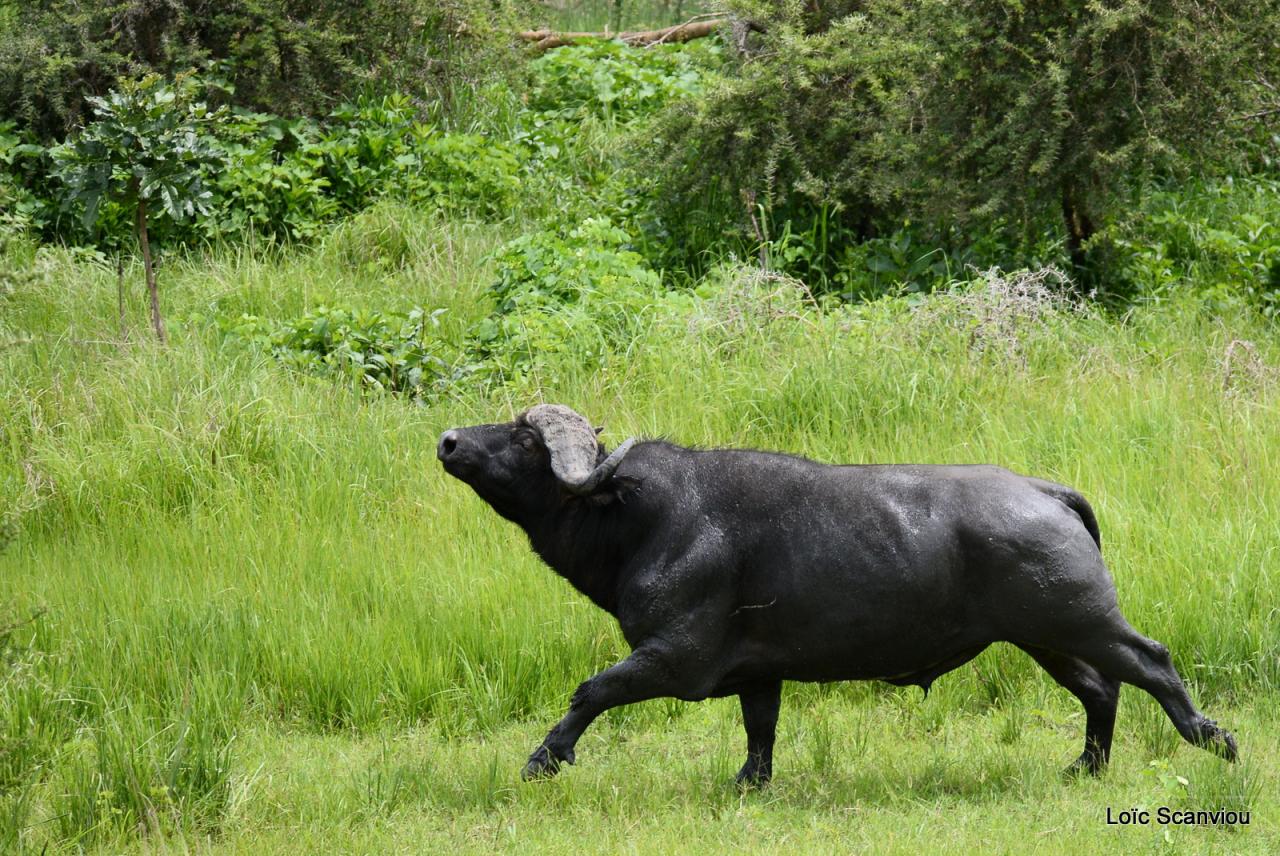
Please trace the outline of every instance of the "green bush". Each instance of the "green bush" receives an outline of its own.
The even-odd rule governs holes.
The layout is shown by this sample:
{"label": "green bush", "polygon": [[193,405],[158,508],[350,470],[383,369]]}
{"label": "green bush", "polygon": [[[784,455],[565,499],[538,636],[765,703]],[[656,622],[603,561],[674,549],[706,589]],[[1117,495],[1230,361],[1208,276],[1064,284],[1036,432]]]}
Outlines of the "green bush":
{"label": "green bush", "polygon": [[521,157],[516,146],[477,135],[440,132],[435,126],[417,121],[412,103],[406,96],[394,95],[378,99],[364,99],[333,112],[330,129],[318,144],[303,147],[321,157],[321,170],[338,204],[347,211],[358,210],[380,195],[398,196],[410,201],[462,211],[471,211],[492,217],[506,215],[520,188]]}
{"label": "green bush", "polygon": [[755,253],[763,252],[770,269],[802,281],[817,294],[835,294],[845,300],[868,300],[900,290],[918,294],[932,291],[971,269],[987,269],[1013,258],[1029,260],[1038,267],[1062,261],[1061,242],[1050,231],[1023,239],[1020,246],[999,229],[967,233],[956,227],[942,228],[908,220],[885,224],[876,236],[860,238],[823,205],[807,220],[782,222],[778,236],[768,239]]}
{"label": "green bush", "polygon": [[287,367],[302,372],[348,379],[363,389],[395,392],[420,397],[439,390],[449,377],[449,366],[440,355],[443,349],[441,342],[428,336],[428,330],[435,327],[442,310],[431,312],[416,307],[406,315],[321,306],[313,312],[289,321],[278,323],[247,315],[221,325],[224,336],[263,347]]}
{"label": "green bush", "polygon": [[203,231],[209,237],[242,235],[250,231],[283,238],[307,240],[316,236],[323,225],[338,213],[339,204],[330,191],[330,182],[322,175],[323,157],[313,146],[320,132],[316,124],[304,119],[290,121],[268,114],[240,112],[221,125],[215,141],[229,166],[208,177],[214,196],[212,216],[204,222]]}
{"label": "green bush", "polygon": [[721,52],[719,44],[713,41],[693,42],[682,45],[658,45],[642,49],[630,47],[619,41],[596,41],[548,51],[530,64],[531,84],[528,103],[531,109],[566,119],[579,119],[590,116],[626,121],[652,113],[671,101],[696,95],[701,92],[706,71],[719,63]]}
{"label": "green bush", "polygon": [[414,106],[405,95],[363,98],[334,110],[323,124],[305,119],[288,120],[268,114],[240,112],[218,132],[216,141],[230,167],[212,177],[215,186],[214,215],[204,224],[206,237],[233,236],[250,229],[289,240],[308,240],[317,236],[326,224],[342,214],[363,210],[379,198],[388,197],[488,219],[506,218],[520,191],[523,157],[518,146],[473,134],[449,133],[417,120]]}
{"label": "green bush", "polygon": [[32,140],[29,134],[17,132],[16,122],[0,122],[0,230],[25,232],[45,228],[56,216],[57,210],[52,172],[52,163],[48,149]]}
{"label": "green bush", "polygon": [[[506,219],[521,197],[528,156],[525,146],[476,134],[448,132],[417,119],[413,103],[404,95],[363,98],[334,110],[324,122],[240,110],[219,115],[219,121],[194,140],[213,162],[196,173],[208,194],[202,197],[200,218],[161,218],[148,223],[149,238],[158,245],[241,237],[251,231],[283,240],[312,240],[339,215],[361,210],[385,196],[486,220]],[[91,212],[80,184],[55,181],[53,153],[70,151],[93,135],[88,129],[59,147],[45,148],[4,122],[0,127],[0,229],[37,232],[47,239],[119,249],[135,226],[135,208],[116,199],[98,195],[99,205]],[[188,78],[185,89],[199,86]]]}
{"label": "green bush", "polygon": [[592,218],[572,228],[550,229],[523,236],[502,246],[493,257],[499,275],[492,288],[497,304],[494,312],[475,326],[471,334],[472,355],[478,362],[471,367],[483,378],[514,380],[534,375],[544,380],[556,370],[557,361],[568,357],[578,368],[599,365],[609,351],[634,337],[640,318],[662,299],[660,278],[632,248],[629,234],[605,218]]}
{"label": "green bush", "polygon": [[1269,318],[1280,318],[1280,196],[1280,180],[1257,176],[1234,180],[1181,182],[1169,188],[1152,191],[1139,212],[1114,224],[1098,236],[1090,248],[1097,264],[1110,265],[1109,280],[1123,284],[1126,294],[1165,296],[1192,283],[1200,295],[1217,302],[1247,300]]}

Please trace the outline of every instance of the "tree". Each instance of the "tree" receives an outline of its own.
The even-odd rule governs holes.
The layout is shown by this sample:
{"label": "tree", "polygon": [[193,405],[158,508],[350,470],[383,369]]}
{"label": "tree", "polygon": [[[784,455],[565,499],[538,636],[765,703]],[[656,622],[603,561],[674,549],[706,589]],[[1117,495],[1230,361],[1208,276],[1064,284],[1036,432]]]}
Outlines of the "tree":
{"label": "tree", "polygon": [[911,87],[895,94],[892,134],[900,167],[910,166],[918,203],[931,214],[963,219],[998,217],[1017,224],[1051,212],[1060,216],[1067,252],[1078,270],[1085,269],[1087,243],[1117,205],[1151,169],[1168,167],[1184,156],[1220,155],[1233,118],[1245,109],[1254,72],[1274,63],[1274,7],[1254,0],[1124,0],[1027,4],[1005,0],[922,0],[917,7],[920,22],[929,25],[913,58]]}
{"label": "tree", "polygon": [[365,88],[403,90],[426,103],[451,97],[510,68],[504,58],[515,52],[509,36],[511,0],[151,0],[0,0],[0,117],[16,121],[19,131],[33,133],[42,141],[60,140],[86,118],[89,96],[102,96],[124,79],[152,72],[168,76],[192,67],[227,80],[227,103],[277,114],[320,116]]}
{"label": "tree", "polygon": [[1057,221],[1072,261],[1084,267],[1089,239],[1148,172],[1190,157],[1221,155],[1233,116],[1248,115],[1256,77],[1269,77],[1280,63],[1276,37],[1280,15],[1272,0],[1078,0],[1034,4],[1016,0],[841,0],[805,4],[789,0],[727,0],[730,13],[760,25],[723,81],[697,101],[677,105],[654,146],[668,180],[658,193],[685,209],[706,198],[734,199],[744,192],[766,200],[774,223],[817,209],[836,211],[844,226],[864,238],[879,225],[909,218],[947,229],[998,229],[1021,237]]}
{"label": "tree", "polygon": [[207,211],[211,195],[203,183],[204,167],[217,161],[217,152],[201,130],[217,116],[195,97],[199,86],[190,76],[180,76],[170,83],[157,75],[149,75],[138,81],[126,81],[105,97],[88,99],[96,115],[81,133],[54,151],[60,174],[68,189],[68,202],[82,207],[85,227],[95,231],[103,201],[117,202],[132,214],[132,227],[142,254],[153,329],[162,344],[166,338],[148,233],[149,216],[166,216],[178,223]]}

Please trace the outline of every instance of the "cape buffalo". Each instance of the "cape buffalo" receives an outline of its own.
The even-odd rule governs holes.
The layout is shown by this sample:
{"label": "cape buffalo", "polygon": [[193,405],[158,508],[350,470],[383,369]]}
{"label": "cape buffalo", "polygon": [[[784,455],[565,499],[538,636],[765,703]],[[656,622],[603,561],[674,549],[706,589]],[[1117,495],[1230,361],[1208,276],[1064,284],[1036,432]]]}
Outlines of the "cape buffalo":
{"label": "cape buffalo", "polygon": [[1154,695],[1185,740],[1235,760],[1235,738],[1196,710],[1164,646],[1137,633],[1120,613],[1112,579],[1101,557],[1098,525],[1087,501],[1071,488],[990,466],[826,465],[791,455],[732,449],[694,450],[665,442],[628,440],[608,454],[588,420],[563,405],[538,405],[511,422],[448,430],[439,439],[437,454],[447,472],[468,484],[494,511],[523,528],[540,558],[619,622],[632,654],[578,686],[566,714],[528,759],[525,778],[555,774],[592,720],[610,708],[661,696],[690,700],[739,695],[747,739],[747,758],[737,781],[751,785],[769,780],[782,681],[881,680],[924,687],[1000,640],[1019,646],[1082,702],[1087,716],[1084,751],[1070,769],[1096,774],[1108,761],[1121,681]]}

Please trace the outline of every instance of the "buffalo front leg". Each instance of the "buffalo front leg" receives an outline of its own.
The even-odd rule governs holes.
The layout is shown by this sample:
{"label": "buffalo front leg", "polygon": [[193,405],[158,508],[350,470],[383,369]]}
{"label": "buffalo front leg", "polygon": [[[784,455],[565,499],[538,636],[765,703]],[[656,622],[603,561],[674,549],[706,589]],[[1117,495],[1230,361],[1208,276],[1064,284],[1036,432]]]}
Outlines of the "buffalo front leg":
{"label": "buffalo front leg", "polygon": [[772,758],[780,704],[781,680],[759,684],[739,694],[747,740],[747,760],[735,779],[737,784],[744,787],[764,785],[772,778]]}
{"label": "buffalo front leg", "polygon": [[683,696],[691,693],[688,683],[678,678],[678,671],[671,666],[678,659],[638,648],[626,659],[582,683],[574,693],[567,713],[532,754],[523,772],[523,778],[527,780],[555,775],[562,763],[575,763],[574,747],[583,733],[598,716],[611,708],[659,697]]}

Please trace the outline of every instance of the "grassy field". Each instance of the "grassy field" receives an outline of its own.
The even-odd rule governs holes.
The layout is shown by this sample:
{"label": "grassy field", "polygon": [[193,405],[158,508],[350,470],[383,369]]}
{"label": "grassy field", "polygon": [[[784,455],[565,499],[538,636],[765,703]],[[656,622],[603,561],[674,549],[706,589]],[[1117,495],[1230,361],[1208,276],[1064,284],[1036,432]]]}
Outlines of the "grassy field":
{"label": "grassy field", "polygon": [[[0,851],[196,852],[664,852],[739,848],[911,852],[930,845],[991,852],[1276,852],[1280,847],[1279,625],[1274,599],[1280,514],[1279,350],[1273,330],[1249,314],[1179,300],[1110,318],[978,286],[916,304],[901,299],[818,312],[782,287],[735,271],[714,295],[635,320],[639,334],[589,373],[569,361],[517,386],[457,389],[421,405],[286,371],[267,356],[222,338],[214,320],[246,312],[283,320],[327,302],[395,309],[447,307],[440,335],[454,343],[489,310],[487,254],[518,227],[458,225],[387,204],[346,223],[313,250],[226,249],[168,261],[160,272],[174,344],[159,349],[137,324],[124,342],[115,325],[115,269],[71,250],[11,248],[6,260],[26,277],[0,305],[0,483],[5,672],[0,701]],[[539,400],[567,402],[606,426],[605,439],[661,434],[683,443],[784,449],[835,462],[991,462],[1076,485],[1095,505],[1125,614],[1143,632],[1169,645],[1200,706],[1237,734],[1244,759],[1232,767],[1181,743],[1154,701],[1132,688],[1123,691],[1114,766],[1101,781],[1063,781],[1058,773],[1079,752],[1084,720],[1077,704],[1014,649],[998,646],[921,694],[880,685],[790,686],[784,698],[776,782],[763,792],[740,794],[729,785],[744,752],[736,702],[652,702],[608,714],[584,737],[575,766],[550,783],[521,785],[517,772],[579,681],[626,652],[612,622],[531,557],[523,538],[435,463],[435,440],[444,428],[505,417]],[[1106,810],[1159,806],[1250,809],[1249,827],[1107,827]]]}

